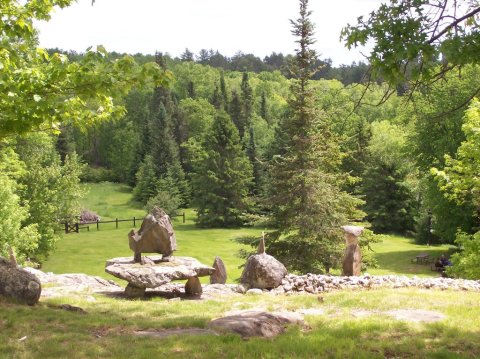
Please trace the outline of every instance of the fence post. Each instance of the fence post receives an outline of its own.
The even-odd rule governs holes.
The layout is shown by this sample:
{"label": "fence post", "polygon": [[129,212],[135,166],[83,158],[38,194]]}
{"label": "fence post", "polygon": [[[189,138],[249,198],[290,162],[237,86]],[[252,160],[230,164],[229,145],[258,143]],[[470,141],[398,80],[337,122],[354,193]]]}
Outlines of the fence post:
{"label": "fence post", "polygon": [[65,233],[68,234],[68,222],[66,222],[64,223],[65,227]]}
{"label": "fence post", "polygon": [[118,229],[118,218],[116,218],[116,229]]}
{"label": "fence post", "polygon": [[97,231],[99,231],[99,221],[97,218],[96,225]]}
{"label": "fence post", "polygon": [[186,219],[185,216],[185,212],[183,212],[183,223],[185,224]]}
{"label": "fence post", "polygon": [[78,222],[76,223],[75,224],[75,229],[76,233],[79,233],[79,226]]}
{"label": "fence post", "polygon": [[137,226],[136,225],[136,219],[137,218],[133,217],[133,227]]}

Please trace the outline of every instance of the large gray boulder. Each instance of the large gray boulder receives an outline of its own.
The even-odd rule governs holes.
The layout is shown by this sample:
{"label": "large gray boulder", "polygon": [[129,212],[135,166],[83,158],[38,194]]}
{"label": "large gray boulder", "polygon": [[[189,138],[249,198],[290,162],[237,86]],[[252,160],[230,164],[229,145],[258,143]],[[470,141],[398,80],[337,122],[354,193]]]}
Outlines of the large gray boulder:
{"label": "large gray boulder", "polygon": [[41,282],[36,276],[21,268],[2,257],[0,257],[0,296],[11,298],[20,303],[31,305],[37,304],[41,294]]}
{"label": "large gray boulder", "polygon": [[141,263],[141,253],[158,253],[163,255],[164,259],[170,257],[177,247],[176,240],[172,224],[169,216],[161,208],[155,207],[150,211],[152,212],[145,217],[139,230],[137,231],[133,229],[128,235],[130,248],[134,253],[134,259],[136,263]]}
{"label": "large gray boulder", "polygon": [[281,285],[283,278],[288,274],[286,267],[280,262],[272,256],[265,253],[265,247],[264,238],[262,238],[260,242],[257,254],[249,257],[242,274],[240,282],[250,288],[267,289],[272,289]]}
{"label": "large gray boulder", "polygon": [[271,338],[283,333],[288,325],[295,324],[305,326],[305,323],[302,315],[290,312],[277,312],[272,313],[260,311],[243,311],[231,315],[213,320],[209,324],[209,328],[221,333],[228,332],[233,332],[238,334],[245,338],[257,336]]}

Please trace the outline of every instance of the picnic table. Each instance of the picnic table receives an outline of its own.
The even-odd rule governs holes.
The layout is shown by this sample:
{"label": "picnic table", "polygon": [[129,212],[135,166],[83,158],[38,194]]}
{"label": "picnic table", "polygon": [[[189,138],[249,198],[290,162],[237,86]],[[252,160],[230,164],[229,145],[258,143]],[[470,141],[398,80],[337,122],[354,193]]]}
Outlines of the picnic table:
{"label": "picnic table", "polygon": [[430,257],[428,253],[421,253],[412,258],[412,262],[414,263],[421,264],[426,264],[430,263]]}

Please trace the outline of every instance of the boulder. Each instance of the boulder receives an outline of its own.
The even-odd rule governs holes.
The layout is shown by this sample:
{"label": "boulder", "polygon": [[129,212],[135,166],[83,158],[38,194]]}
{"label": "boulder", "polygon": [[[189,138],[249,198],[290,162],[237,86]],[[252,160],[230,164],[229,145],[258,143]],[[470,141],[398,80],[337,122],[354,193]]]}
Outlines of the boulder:
{"label": "boulder", "polygon": [[209,328],[221,333],[226,332],[233,332],[238,334],[245,338],[257,336],[271,338],[276,336],[284,332],[286,327],[291,324],[296,324],[305,325],[303,318],[303,316],[294,313],[282,312],[272,313],[260,311],[244,311],[235,314],[213,320],[209,324]]}
{"label": "boulder", "polygon": [[2,257],[0,257],[0,296],[4,296],[25,304],[32,305],[37,303],[41,294],[41,282],[35,275],[21,268]]}
{"label": "boulder", "polygon": [[220,257],[216,256],[212,267],[216,270],[215,271],[210,277],[210,284],[225,284],[227,279],[226,267]]}
{"label": "boulder", "polygon": [[345,233],[346,247],[343,262],[343,276],[359,276],[361,273],[361,253],[359,243],[358,245],[359,237],[365,228],[356,226],[342,226]]}
{"label": "boulder", "polygon": [[273,257],[265,253],[250,256],[248,259],[242,274],[240,282],[250,288],[267,289],[272,289],[281,285],[283,279],[287,274],[287,270],[284,265]]}
{"label": "boulder", "polygon": [[163,255],[164,259],[170,257],[177,247],[176,240],[172,224],[169,216],[161,208],[155,207],[150,211],[152,212],[145,217],[139,230],[131,230],[128,235],[130,248],[134,253],[134,259],[136,263],[141,263],[141,253],[158,253]]}

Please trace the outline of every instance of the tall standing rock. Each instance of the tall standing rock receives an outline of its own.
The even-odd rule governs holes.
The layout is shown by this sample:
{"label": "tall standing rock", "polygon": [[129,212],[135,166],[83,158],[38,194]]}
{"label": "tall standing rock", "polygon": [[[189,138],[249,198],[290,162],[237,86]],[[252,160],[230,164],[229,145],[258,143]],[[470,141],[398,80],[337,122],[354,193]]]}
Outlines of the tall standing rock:
{"label": "tall standing rock", "polygon": [[358,243],[358,238],[364,230],[364,227],[356,226],[344,226],[341,228],[345,231],[346,248],[343,263],[343,276],[359,276],[361,273],[361,254],[360,247]]}
{"label": "tall standing rock", "polygon": [[225,284],[227,279],[226,267],[220,257],[216,256],[213,264],[212,267],[215,268],[215,272],[210,275],[210,284]]}
{"label": "tall standing rock", "polygon": [[164,258],[170,257],[177,247],[175,236],[170,218],[161,208],[154,207],[151,212],[144,219],[139,231],[133,230],[128,234],[130,248],[134,253],[134,259],[136,263],[141,263],[141,253],[157,253],[162,254]]}
{"label": "tall standing rock", "polygon": [[284,265],[272,256],[265,253],[265,245],[263,235],[258,248],[258,253],[249,257],[246,264],[240,280],[241,283],[251,288],[266,289],[272,289],[281,285],[283,279],[287,274],[287,270]]}
{"label": "tall standing rock", "polygon": [[21,268],[2,257],[0,257],[0,296],[12,298],[21,303],[32,305],[36,304],[40,298],[41,290],[41,282],[35,275]]}

